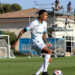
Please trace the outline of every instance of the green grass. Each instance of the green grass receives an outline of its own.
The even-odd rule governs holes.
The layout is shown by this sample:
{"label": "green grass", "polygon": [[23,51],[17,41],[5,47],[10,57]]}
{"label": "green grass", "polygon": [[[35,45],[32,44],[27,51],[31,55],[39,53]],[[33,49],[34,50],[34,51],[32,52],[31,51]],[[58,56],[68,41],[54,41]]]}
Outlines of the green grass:
{"label": "green grass", "polygon": [[[8,59],[0,59],[0,75],[34,75],[34,74],[40,66],[42,63],[43,59],[41,58],[34,57],[36,58],[32,57],[33,58],[29,59],[26,57],[18,57],[16,58],[12,59],[14,58]],[[59,69],[62,70],[63,74],[66,75],[75,75],[75,57],[62,57],[60,58],[53,58],[53,62],[49,65],[48,71],[50,75],[52,75],[52,73],[55,69]]]}

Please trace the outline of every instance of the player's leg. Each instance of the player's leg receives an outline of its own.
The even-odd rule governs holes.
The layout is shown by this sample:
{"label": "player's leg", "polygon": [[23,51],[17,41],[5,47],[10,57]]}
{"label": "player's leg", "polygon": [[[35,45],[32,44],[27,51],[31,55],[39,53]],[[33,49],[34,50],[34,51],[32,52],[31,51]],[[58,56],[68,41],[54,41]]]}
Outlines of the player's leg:
{"label": "player's leg", "polygon": [[[36,73],[35,75],[39,75],[42,71],[43,73],[44,68],[44,62]],[[46,53],[42,53],[42,57],[45,58]],[[49,63],[53,62],[52,61],[51,57],[50,59],[49,57]]]}
{"label": "player's leg", "polygon": [[33,49],[38,51],[41,52],[42,51],[43,53],[43,50],[46,54],[44,58],[44,61],[42,65],[38,71],[37,71],[35,75],[39,75],[41,71],[42,73],[42,70],[45,74],[47,72],[47,68],[49,64],[49,59],[51,55],[50,54],[52,53],[50,49],[48,49],[44,43],[43,43],[37,42],[39,43],[34,43],[32,47]]}
{"label": "player's leg", "polygon": [[[39,75],[41,71],[42,72],[42,75],[50,75],[48,74],[47,69],[49,64],[52,61],[50,56],[52,56],[50,55],[51,54],[51,50],[45,47],[43,49],[41,52],[46,54],[43,56],[44,57],[44,61],[41,67],[40,68],[36,73],[35,75]],[[46,50],[47,49],[47,50]],[[49,54],[48,54],[49,53]],[[42,71],[43,71],[43,72]]]}
{"label": "player's leg", "polygon": [[35,74],[36,75],[38,75],[43,71],[44,67],[44,62]]}
{"label": "player's leg", "polygon": [[[50,56],[49,61],[50,64],[52,62],[52,58]],[[42,57],[44,58],[46,53],[42,53]]]}
{"label": "player's leg", "polygon": [[42,75],[50,75],[47,73],[47,69],[49,64],[49,60],[51,57],[52,51],[50,49],[45,46],[42,50],[42,52],[45,52],[46,53],[44,59],[44,67]]}
{"label": "player's leg", "polygon": [[[32,48],[33,49],[41,53],[41,50],[39,46],[40,44],[38,46],[38,44],[34,42],[31,46]],[[44,68],[44,64],[42,64],[38,70],[35,74],[35,75],[39,75],[43,70]]]}

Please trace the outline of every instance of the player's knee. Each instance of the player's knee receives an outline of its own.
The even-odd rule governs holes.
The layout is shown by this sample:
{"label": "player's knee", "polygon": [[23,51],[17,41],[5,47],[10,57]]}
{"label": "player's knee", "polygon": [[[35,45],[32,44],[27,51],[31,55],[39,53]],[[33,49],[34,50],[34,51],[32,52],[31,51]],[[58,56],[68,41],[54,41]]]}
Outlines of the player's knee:
{"label": "player's knee", "polygon": [[45,63],[51,63],[52,62],[52,58],[51,57],[47,60],[45,60]]}
{"label": "player's knee", "polygon": [[50,64],[52,62],[52,58],[50,58],[49,61]]}
{"label": "player's knee", "polygon": [[43,52],[45,53],[52,54],[52,52],[49,48],[45,47],[44,47],[42,51]]}

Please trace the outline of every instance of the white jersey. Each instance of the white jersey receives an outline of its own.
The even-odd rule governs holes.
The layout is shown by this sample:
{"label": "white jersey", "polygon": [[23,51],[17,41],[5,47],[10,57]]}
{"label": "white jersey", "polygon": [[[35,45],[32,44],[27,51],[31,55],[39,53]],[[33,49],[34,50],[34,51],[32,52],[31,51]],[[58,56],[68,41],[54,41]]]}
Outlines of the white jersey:
{"label": "white jersey", "polygon": [[41,24],[37,18],[36,20],[32,21],[26,28],[25,26],[26,30],[30,30],[31,31],[31,35],[32,41],[38,41],[43,42],[42,35],[43,37],[43,33],[47,31],[47,22],[45,21],[44,20]]}

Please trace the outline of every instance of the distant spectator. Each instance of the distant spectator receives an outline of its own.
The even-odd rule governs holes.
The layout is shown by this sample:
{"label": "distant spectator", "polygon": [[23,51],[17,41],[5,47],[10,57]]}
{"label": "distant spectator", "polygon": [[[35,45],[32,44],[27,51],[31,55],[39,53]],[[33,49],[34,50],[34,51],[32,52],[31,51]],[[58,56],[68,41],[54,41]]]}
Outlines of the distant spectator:
{"label": "distant spectator", "polygon": [[70,1],[67,5],[67,12],[71,12],[72,8],[71,6],[71,2]]}
{"label": "distant spectator", "polygon": [[59,9],[63,9],[63,6],[60,6]]}
{"label": "distant spectator", "polygon": [[53,12],[55,10],[55,6],[53,2],[52,7]]}
{"label": "distant spectator", "polygon": [[53,27],[57,27],[57,24],[54,22],[52,22],[51,26]]}
{"label": "distant spectator", "polygon": [[70,24],[69,20],[69,16],[68,16],[65,21],[65,27],[68,25],[70,28],[69,22]]}
{"label": "distant spectator", "polygon": [[60,7],[59,6],[60,3],[59,0],[56,0],[55,3],[56,10],[58,11]]}

